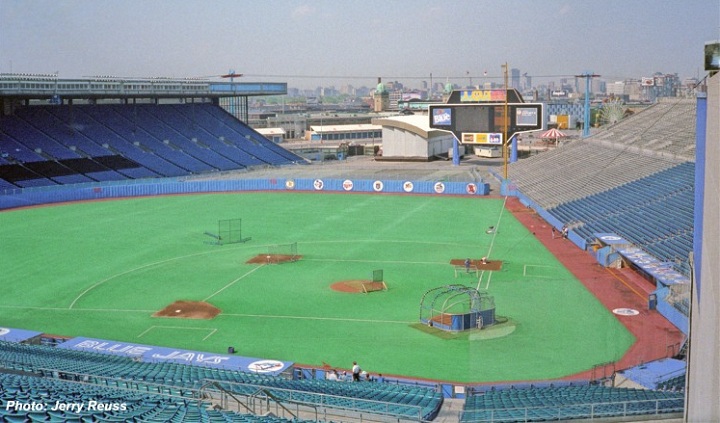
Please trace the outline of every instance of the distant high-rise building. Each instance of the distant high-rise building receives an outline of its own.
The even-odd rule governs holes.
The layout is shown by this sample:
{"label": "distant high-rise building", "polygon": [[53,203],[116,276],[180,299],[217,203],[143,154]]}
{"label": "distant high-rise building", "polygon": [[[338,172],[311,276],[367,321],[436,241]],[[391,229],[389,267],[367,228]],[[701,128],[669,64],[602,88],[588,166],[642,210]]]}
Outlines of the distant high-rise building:
{"label": "distant high-rise building", "polygon": [[596,78],[592,78],[591,81],[591,92],[595,94],[605,94],[606,92],[606,83],[604,80]]}
{"label": "distant high-rise building", "polygon": [[510,88],[513,88],[519,90],[521,89],[520,82],[520,70],[516,68],[512,68],[510,71]]}
{"label": "distant high-rise building", "polygon": [[625,85],[624,81],[616,81],[614,82],[606,85],[607,94],[610,95],[617,97],[621,97],[624,95]]}

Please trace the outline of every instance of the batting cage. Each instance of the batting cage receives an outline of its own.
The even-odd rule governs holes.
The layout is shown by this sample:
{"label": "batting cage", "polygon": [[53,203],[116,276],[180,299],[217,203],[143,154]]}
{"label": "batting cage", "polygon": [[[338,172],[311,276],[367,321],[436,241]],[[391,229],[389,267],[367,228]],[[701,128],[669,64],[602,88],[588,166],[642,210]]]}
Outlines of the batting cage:
{"label": "batting cage", "polygon": [[434,288],[425,292],[420,302],[420,320],[423,324],[447,331],[455,332],[473,329],[481,329],[496,323],[494,297],[483,291],[463,285],[455,284]]}
{"label": "batting cage", "polygon": [[237,243],[243,243],[249,241],[251,237],[243,237],[242,230],[242,219],[238,218],[239,219],[232,219],[218,220],[218,229],[216,233],[206,231],[205,235],[209,236],[215,239],[217,245],[223,245]]}

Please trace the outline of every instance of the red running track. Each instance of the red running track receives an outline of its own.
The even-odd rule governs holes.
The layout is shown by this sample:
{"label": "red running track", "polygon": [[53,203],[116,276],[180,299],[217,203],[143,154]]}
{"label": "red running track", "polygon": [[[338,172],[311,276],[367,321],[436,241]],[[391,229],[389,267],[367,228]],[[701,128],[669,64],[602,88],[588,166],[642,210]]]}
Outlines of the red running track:
{"label": "red running track", "polygon": [[507,197],[506,208],[578,279],[610,311],[619,308],[627,308],[638,310],[641,314],[634,316],[616,315],[618,320],[635,336],[636,341],[620,360],[612,364],[570,376],[564,379],[594,379],[611,376],[613,372],[629,368],[647,362],[674,356],[678,352],[685,335],[658,312],[649,309],[648,296],[655,288],[652,283],[630,269],[613,269],[605,268],[598,263],[591,254],[580,249],[570,241],[562,238],[556,230],[553,234],[552,227],[533,210],[524,206],[516,197]]}

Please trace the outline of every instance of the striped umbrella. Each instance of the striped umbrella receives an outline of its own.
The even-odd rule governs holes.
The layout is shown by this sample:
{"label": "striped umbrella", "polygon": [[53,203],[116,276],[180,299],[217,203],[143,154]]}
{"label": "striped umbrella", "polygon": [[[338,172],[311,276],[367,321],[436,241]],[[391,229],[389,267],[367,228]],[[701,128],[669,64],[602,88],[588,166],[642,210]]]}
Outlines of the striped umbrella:
{"label": "striped umbrella", "polygon": [[552,139],[556,140],[560,138],[566,137],[566,134],[565,134],[557,129],[553,128],[541,134],[540,137],[542,139]]}

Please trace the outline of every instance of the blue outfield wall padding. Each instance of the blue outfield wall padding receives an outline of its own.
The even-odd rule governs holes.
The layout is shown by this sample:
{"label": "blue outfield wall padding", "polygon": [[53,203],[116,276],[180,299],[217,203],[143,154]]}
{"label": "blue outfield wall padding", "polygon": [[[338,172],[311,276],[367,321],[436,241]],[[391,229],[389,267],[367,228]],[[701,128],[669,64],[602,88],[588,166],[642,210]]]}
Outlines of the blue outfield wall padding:
{"label": "blue outfield wall padding", "polygon": [[304,179],[286,179],[282,178],[260,179],[184,181],[173,178],[167,179],[80,184],[15,190],[8,194],[0,195],[0,210],[57,203],[99,199],[199,193],[256,191],[306,191],[363,192],[413,194],[454,195],[476,196],[489,194],[489,183],[463,182],[379,180]]}
{"label": "blue outfield wall padding", "polygon": [[669,292],[670,288],[666,287],[655,291],[657,302],[656,306],[658,312],[668,320],[684,334],[689,335],[689,318],[679,310],[665,300]]}

